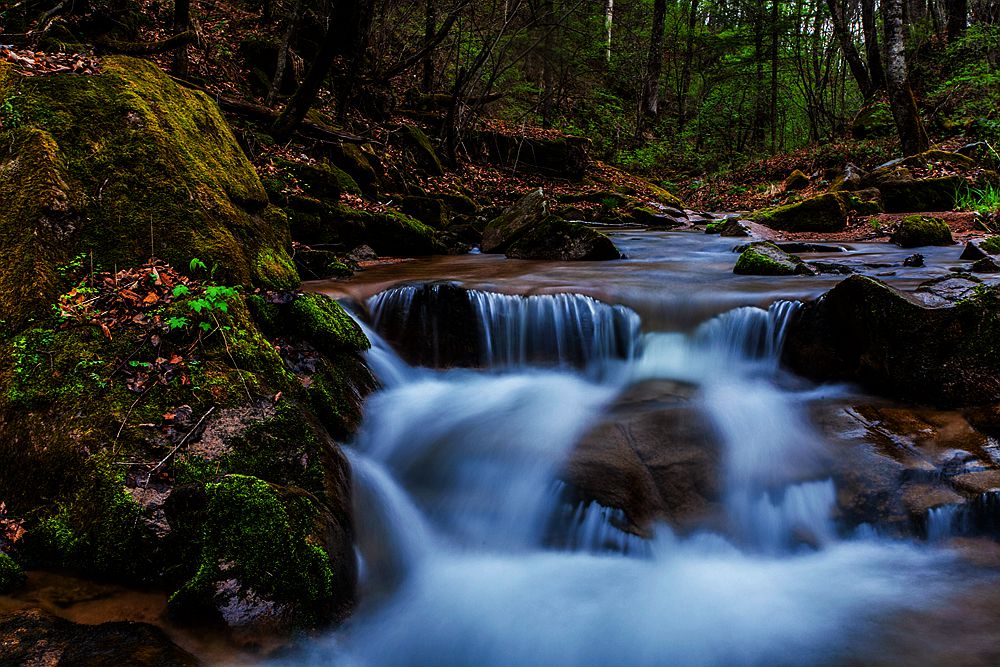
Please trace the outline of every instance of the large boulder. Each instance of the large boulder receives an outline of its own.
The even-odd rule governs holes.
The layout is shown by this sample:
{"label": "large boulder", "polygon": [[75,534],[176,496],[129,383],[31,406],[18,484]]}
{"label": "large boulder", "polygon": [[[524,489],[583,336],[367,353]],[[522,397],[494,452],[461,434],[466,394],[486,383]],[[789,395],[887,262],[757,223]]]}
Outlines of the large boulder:
{"label": "large boulder", "polygon": [[217,268],[216,277],[235,283],[285,288],[296,286],[298,277],[291,259],[287,221],[278,209],[269,206],[264,187],[213,101],[205,94],[180,87],[149,61],[111,56],[102,61],[102,74],[92,76],[66,74],[44,77],[23,77],[10,65],[0,64],[0,96],[16,106],[18,124],[0,129],[0,142],[5,148],[0,167],[0,319],[13,329],[25,323],[33,310],[52,301],[60,289],[58,267],[83,254],[98,268],[135,265],[154,254],[184,267],[194,256]]}
{"label": "large boulder", "polygon": [[632,388],[618,402],[607,418],[588,433],[570,455],[562,477],[587,500],[593,500],[605,506],[623,510],[632,524],[632,530],[641,534],[650,530],[655,522],[665,520],[682,529],[702,524],[717,512],[723,489],[720,449],[712,436],[712,429],[700,412],[689,404],[691,388],[670,383],[646,383]]}
{"label": "large boulder", "polygon": [[848,210],[842,198],[832,192],[787,205],[758,211],[750,215],[751,220],[774,229],[793,232],[831,232],[843,230],[847,223]]}
{"label": "large boulder", "polygon": [[538,189],[528,194],[489,223],[485,230],[481,246],[483,252],[492,253],[505,252],[508,257],[522,259],[565,260],[601,260],[620,259],[622,255],[607,236],[580,223],[563,220],[549,213],[549,203],[542,190]]}
{"label": "large boulder", "polygon": [[[876,188],[881,192],[886,212],[892,213],[946,211],[954,209],[958,192],[970,183],[981,186],[998,183],[996,172],[980,169],[974,159],[961,154],[938,150],[931,150],[923,153],[887,163],[870,172],[862,179],[861,184],[863,188]],[[948,174],[939,175],[943,169]]]}
{"label": "large boulder", "polygon": [[69,569],[84,575],[172,590],[171,606],[185,622],[205,618],[235,626],[281,632],[324,625],[347,614],[353,603],[356,574],[349,465],[335,442],[350,436],[361,420],[361,405],[375,383],[360,354],[369,343],[352,319],[331,299],[314,295],[245,295],[235,289],[185,278],[161,262],[118,273],[90,275],[56,302],[59,318],[49,308],[36,312],[33,326],[0,340],[0,484],[8,512],[25,519],[14,553],[25,567]]}
{"label": "large boulder", "polygon": [[0,665],[59,665],[67,667],[113,667],[119,665],[131,665],[137,667],[196,667],[201,664],[194,656],[174,644],[162,630],[149,624],[134,622],[114,622],[95,625],[74,623],[39,609],[0,612]]}
{"label": "large boulder", "polygon": [[947,304],[940,307],[929,307],[913,296],[902,293],[873,278],[857,275],[846,279],[818,300],[806,304],[790,322],[783,359],[794,371],[818,380],[845,380],[856,381],[891,396],[939,404],[984,404],[1000,400],[1000,355],[996,349],[1000,337],[1000,297],[995,289],[972,283],[972,288],[962,291],[958,300],[950,303],[943,295],[934,302]]}

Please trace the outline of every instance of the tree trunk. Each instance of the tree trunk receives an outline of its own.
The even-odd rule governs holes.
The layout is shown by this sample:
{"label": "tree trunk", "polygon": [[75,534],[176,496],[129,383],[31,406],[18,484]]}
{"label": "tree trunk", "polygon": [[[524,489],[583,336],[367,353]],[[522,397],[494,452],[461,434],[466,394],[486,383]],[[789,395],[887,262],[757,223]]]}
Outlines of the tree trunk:
{"label": "tree trunk", "polygon": [[265,102],[266,106],[272,106],[280,93],[284,80],[285,73],[287,69],[288,55],[290,49],[290,45],[298,25],[301,8],[302,0],[296,0],[289,18],[289,24],[278,54],[275,73]]}
{"label": "tree trunk", "polygon": [[[176,36],[189,31],[191,27],[190,12],[190,0],[175,0],[174,10],[174,31]],[[178,76],[184,78],[188,77],[188,69],[189,63],[187,46],[183,46],[176,51],[174,56],[173,69],[174,73]]]}
{"label": "tree trunk", "polygon": [[666,12],[666,0],[655,0],[654,4],[646,71],[638,117],[636,132],[637,139],[642,134],[645,118],[655,118],[659,112],[659,88],[662,75],[664,27]]}
{"label": "tree trunk", "polygon": [[[437,10],[435,0],[426,0],[425,13],[425,43],[430,43],[434,40],[437,30]],[[423,58],[422,63],[422,83],[421,88],[425,93],[429,93],[433,90],[435,77],[434,65],[433,50],[429,50]]]}
{"label": "tree trunk", "polygon": [[555,98],[555,72],[556,68],[555,35],[556,22],[554,0],[542,0],[543,14],[540,26],[543,31],[541,44],[542,76],[541,118],[543,128],[550,128],[552,124],[552,117]]}
{"label": "tree trunk", "polygon": [[770,134],[772,152],[776,151],[777,142],[778,96],[779,50],[779,27],[780,9],[779,0],[771,0],[772,7],[771,20],[771,50],[770,54],[771,66]]}
{"label": "tree trunk", "polygon": [[882,56],[879,44],[878,33],[875,10],[875,0],[862,0],[862,20],[868,68],[873,92],[884,89],[886,84],[884,68],[882,62]]}
{"label": "tree trunk", "polygon": [[960,37],[967,27],[968,23],[968,0],[946,0],[947,20],[947,35],[950,42]]}
{"label": "tree trunk", "polygon": [[614,0],[604,0],[605,32],[606,30],[605,51],[605,59],[607,64],[611,64],[612,50],[612,42],[614,11]]}
{"label": "tree trunk", "polygon": [[827,4],[830,10],[835,33],[839,42],[844,56],[864,98],[869,99],[873,93],[873,88],[869,72],[855,45],[847,23],[847,18],[840,0],[827,0]]}
{"label": "tree trunk", "polygon": [[683,130],[687,121],[687,98],[690,86],[694,44],[694,34],[697,23],[697,13],[699,0],[691,0],[688,15],[688,31],[685,50],[684,62],[681,74],[680,89],[678,98],[678,132]]}
{"label": "tree trunk", "polygon": [[929,147],[929,141],[921,120],[908,79],[904,43],[903,0],[882,0],[883,16],[887,53],[886,72],[890,103],[904,156],[914,155],[926,151]]}

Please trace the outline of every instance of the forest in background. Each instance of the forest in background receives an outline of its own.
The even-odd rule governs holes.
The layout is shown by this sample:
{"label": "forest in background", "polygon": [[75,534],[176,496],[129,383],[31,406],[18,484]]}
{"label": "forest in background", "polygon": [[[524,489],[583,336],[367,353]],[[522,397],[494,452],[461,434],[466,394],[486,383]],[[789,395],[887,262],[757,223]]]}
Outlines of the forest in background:
{"label": "forest in background", "polygon": [[908,155],[926,149],[928,132],[936,141],[956,136],[991,141],[1000,137],[1000,72],[1000,4],[989,0],[809,0],[754,2],[743,0],[361,0],[233,0],[229,2],[174,2],[17,0],[0,12],[4,42],[45,49],[156,54],[178,76],[281,113],[271,130],[279,140],[310,113],[325,113],[325,120],[363,134],[401,109],[426,114],[453,166],[463,158],[463,137],[483,123],[497,123],[523,134],[551,129],[590,138],[594,156],[667,185],[736,168],[763,157],[805,149],[836,153],[831,160],[879,161],[896,153],[901,131]]}

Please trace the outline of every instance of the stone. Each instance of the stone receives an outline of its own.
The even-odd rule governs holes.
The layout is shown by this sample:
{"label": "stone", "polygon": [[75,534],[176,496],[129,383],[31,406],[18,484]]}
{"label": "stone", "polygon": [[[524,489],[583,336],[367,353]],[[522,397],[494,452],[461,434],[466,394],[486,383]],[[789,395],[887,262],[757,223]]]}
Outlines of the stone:
{"label": "stone", "polygon": [[785,191],[790,191],[799,190],[808,187],[810,183],[810,180],[808,176],[800,170],[796,169],[784,180],[783,187]]}
{"label": "stone", "polygon": [[985,257],[975,261],[971,268],[972,272],[977,273],[995,273],[1000,272],[1000,264],[992,257]]}
{"label": "stone", "polygon": [[55,616],[40,609],[0,612],[0,647],[3,665],[58,665],[88,667],[110,667],[118,665],[131,665],[137,667],[196,667],[201,664],[196,658],[173,643],[162,630],[150,624],[134,622],[112,622],[95,625],[78,624]]}
{"label": "stone", "polygon": [[587,138],[566,135],[552,138],[541,138],[516,136],[497,131],[483,130],[474,135],[470,140],[478,143],[482,151],[490,161],[501,166],[521,170],[525,169],[551,176],[576,181],[582,180],[587,173],[591,163],[589,151],[592,142]]}
{"label": "stone", "polygon": [[889,396],[941,405],[978,405],[1000,400],[1000,356],[996,348],[1000,335],[1000,297],[995,289],[977,285],[964,293],[968,296],[952,303],[929,308],[914,296],[902,293],[873,278],[857,275],[844,280],[818,300],[807,303],[789,323],[783,361],[794,371],[817,380],[846,380],[858,382]]}
{"label": "stone", "polygon": [[979,260],[988,257],[988,253],[981,248],[975,241],[968,241],[960,257],[963,260]]}
{"label": "stone", "polygon": [[581,223],[569,221],[550,215],[521,236],[507,248],[506,257],[513,259],[556,260],[560,261],[604,261],[621,259],[622,255],[609,237]]}
{"label": "stone", "polygon": [[750,215],[750,220],[774,229],[795,232],[825,232],[840,231],[846,227],[848,210],[841,197],[833,193],[828,193],[795,203],[774,208],[759,210]]}
{"label": "stone", "polygon": [[811,274],[815,272],[798,258],[785,252],[770,242],[754,242],[741,252],[732,273],[743,275],[766,275],[773,276],[803,274]]}
{"label": "stone", "polygon": [[904,259],[903,266],[906,267],[910,267],[914,268],[923,267],[925,263],[925,259],[923,255],[919,253],[915,253]]}
{"label": "stone", "polygon": [[401,142],[417,167],[432,176],[442,176],[445,171],[440,159],[426,134],[416,125],[404,124],[399,128],[398,132]]}
{"label": "stone", "polygon": [[526,195],[512,206],[507,209],[499,216],[487,224],[480,249],[485,253],[504,253],[509,246],[532,227],[546,218],[548,214],[548,202],[542,189],[540,188]]}
{"label": "stone", "polygon": [[936,245],[950,245],[954,243],[950,229],[942,219],[928,216],[912,215],[904,218],[900,221],[890,236],[890,242],[905,248]]}

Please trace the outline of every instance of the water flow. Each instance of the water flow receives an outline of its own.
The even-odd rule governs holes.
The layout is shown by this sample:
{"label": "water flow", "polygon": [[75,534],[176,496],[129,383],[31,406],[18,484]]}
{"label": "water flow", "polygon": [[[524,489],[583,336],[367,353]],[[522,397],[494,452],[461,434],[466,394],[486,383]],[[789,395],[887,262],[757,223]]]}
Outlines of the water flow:
{"label": "water flow", "polygon": [[[362,590],[384,590],[386,595],[368,600],[345,628],[295,658],[294,664],[399,665],[782,665],[828,663],[871,633],[876,617],[910,606],[910,592],[919,582],[922,603],[939,593],[930,572],[940,568],[940,554],[875,538],[840,540],[830,515],[835,503],[835,484],[823,475],[823,446],[801,411],[799,401],[774,381],[783,332],[795,305],[779,304],[769,310],[739,309],[708,322],[692,335],[648,333],[622,372],[595,382],[586,373],[519,367],[530,357],[506,352],[494,355],[504,372],[410,370],[376,338],[369,358],[387,387],[370,400],[354,456],[359,543],[365,576]],[[567,504],[557,475],[570,449],[624,387],[648,379],[683,379],[701,387],[694,401],[710,417],[723,450],[725,532],[677,537],[667,526],[657,526],[655,539],[644,543],[620,530],[626,519],[622,512],[590,503]],[[521,341],[532,326],[504,321]],[[528,307],[506,311],[524,319],[537,312]],[[484,331],[493,331],[488,308],[483,306]],[[554,520],[565,528],[559,539],[550,535]]]}

